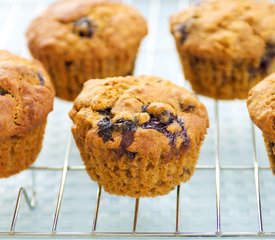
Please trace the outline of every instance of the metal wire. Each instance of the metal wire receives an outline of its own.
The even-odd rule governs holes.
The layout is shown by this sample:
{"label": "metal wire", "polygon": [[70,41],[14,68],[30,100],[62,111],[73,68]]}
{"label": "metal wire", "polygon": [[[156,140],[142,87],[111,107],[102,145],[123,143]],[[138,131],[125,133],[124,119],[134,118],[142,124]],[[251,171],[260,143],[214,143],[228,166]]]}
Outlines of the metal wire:
{"label": "metal wire", "polygon": [[62,175],[61,184],[60,182],[60,187],[58,195],[57,204],[54,217],[52,229],[52,233],[55,234],[56,232],[59,215],[62,202],[65,185],[68,169],[70,155],[71,151],[72,143],[72,136],[73,135],[69,134],[66,151],[65,157],[63,170]]}
{"label": "metal wire", "polygon": [[180,185],[178,185],[177,188],[176,203],[176,224],[175,233],[178,234],[179,234],[180,230]]}
{"label": "metal wire", "polygon": [[262,216],[261,199],[260,189],[259,178],[259,167],[257,155],[256,141],[255,134],[255,129],[253,123],[251,122],[252,137],[253,151],[254,172],[255,182],[255,189],[257,204],[258,221],[259,229],[259,236],[263,236],[264,233]]}
{"label": "metal wire", "polygon": [[137,225],[138,218],[139,204],[139,198],[137,198],[135,202],[135,207],[134,216],[133,227],[132,232],[135,233],[136,233]]}
{"label": "metal wire", "polygon": [[26,202],[30,209],[33,209],[35,206],[35,191],[33,191],[33,194],[30,198],[28,195],[25,189],[26,188],[21,187],[19,191],[14,212],[10,229],[10,234],[13,234],[15,231],[15,229],[19,212],[19,209],[21,205],[22,197],[24,197],[26,201]]}
{"label": "metal wire", "polygon": [[98,216],[100,204],[101,196],[102,187],[100,186],[98,186],[97,198],[95,212],[94,211],[94,216],[93,225],[92,232],[95,232],[96,231]]}
{"label": "metal wire", "polygon": [[[254,168],[254,166],[246,165],[224,165],[220,164],[220,170],[241,170],[239,171],[248,170],[253,170]],[[33,166],[29,168],[36,171],[63,171],[63,167],[59,166]],[[73,166],[68,166],[68,171],[83,171],[85,170],[85,166],[81,165],[71,165]],[[196,167],[196,169],[201,170],[215,170],[216,166],[214,165],[199,165],[199,163]],[[259,171],[260,170],[269,171],[271,170],[269,166],[258,166]]]}
{"label": "metal wire", "polygon": [[[54,235],[50,232],[16,232],[12,234],[4,232],[0,232],[0,237],[37,237],[35,238],[42,237],[62,237],[73,238],[71,237],[80,238],[102,238],[106,237],[117,238],[130,238],[137,237],[135,238],[144,237],[150,238],[167,237],[176,237],[209,238],[213,238],[217,237],[216,232],[182,232],[178,233],[172,232],[135,232],[137,233],[129,232],[97,232],[93,233],[89,232],[56,232]],[[229,238],[254,238],[258,239],[259,237],[258,232],[223,232],[220,237]],[[275,232],[264,232],[264,234],[260,237],[269,239],[271,238],[275,238]]]}
{"label": "metal wire", "polygon": [[215,159],[215,163],[216,183],[216,220],[217,218],[216,225],[216,234],[217,236],[221,236],[221,225],[220,206],[220,149],[219,142],[220,144],[219,122],[219,108],[218,101],[215,101],[215,152],[216,154]]}

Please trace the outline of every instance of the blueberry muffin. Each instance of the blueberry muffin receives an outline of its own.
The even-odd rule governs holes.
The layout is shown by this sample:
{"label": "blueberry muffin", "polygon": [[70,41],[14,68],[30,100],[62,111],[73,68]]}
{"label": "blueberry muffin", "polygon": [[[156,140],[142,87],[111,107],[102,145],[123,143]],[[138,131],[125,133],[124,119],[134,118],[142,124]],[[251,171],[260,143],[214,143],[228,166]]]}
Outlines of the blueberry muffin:
{"label": "blueberry muffin", "polygon": [[177,185],[190,179],[194,171],[200,149],[208,127],[208,116],[204,105],[200,103],[196,96],[186,90],[160,78],[149,76],[133,77],[122,77],[108,78],[104,80],[90,80],[86,82],[81,93],[74,102],[74,107],[70,112],[70,116],[74,123],[72,130],[75,140],[90,177],[104,187],[105,191],[112,194],[125,195],[132,197],[151,197],[166,194]]}
{"label": "blueberry muffin", "polygon": [[206,0],[195,6],[191,7],[172,16],[170,20],[171,31],[174,36],[186,79],[189,80],[195,92],[207,96],[217,99],[246,99],[250,88],[275,70],[275,4],[266,1],[248,0]]}
{"label": "blueberry muffin", "polygon": [[0,178],[8,177],[21,171],[29,167],[36,159],[41,149],[43,137],[47,116],[53,107],[54,92],[53,87],[46,72],[38,62],[34,61],[32,62],[5,51],[0,51]]}
{"label": "blueberry muffin", "polygon": [[135,61],[139,46],[142,40],[147,33],[147,25],[145,20],[138,11],[125,4],[108,0],[59,0],[51,5],[43,14],[32,21],[27,32],[27,36],[29,48],[33,56],[42,62],[52,78],[55,88],[58,97],[68,100],[74,100],[81,90],[85,81],[92,78],[103,78],[115,76],[122,76],[131,75],[134,69]]}
{"label": "blueberry muffin", "polygon": [[253,122],[260,128],[263,133],[264,138],[270,162],[270,165],[273,172],[275,175],[275,74],[273,74],[268,77],[259,83],[251,89],[247,102],[249,113]]}

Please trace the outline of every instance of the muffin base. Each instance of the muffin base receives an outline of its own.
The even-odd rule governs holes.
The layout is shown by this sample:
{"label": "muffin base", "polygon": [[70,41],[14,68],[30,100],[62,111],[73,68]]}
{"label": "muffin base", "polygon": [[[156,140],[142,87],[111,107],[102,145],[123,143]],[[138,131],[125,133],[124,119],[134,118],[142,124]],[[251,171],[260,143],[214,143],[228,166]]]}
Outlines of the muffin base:
{"label": "muffin base", "polygon": [[38,52],[32,49],[32,53],[35,58],[41,61],[46,69],[50,75],[56,91],[56,96],[60,98],[65,100],[72,101],[78,96],[82,89],[84,82],[90,79],[102,79],[108,77],[123,76],[132,75],[134,68],[135,64],[135,60],[137,52],[124,54],[124,56],[122,52],[120,57],[104,59],[96,59],[87,57],[87,58],[69,60],[61,57],[54,57],[48,53]]}
{"label": "muffin base", "polygon": [[267,151],[270,164],[270,167],[274,175],[275,175],[275,142],[271,141],[267,136],[263,134],[264,139],[266,147],[266,149]]}
{"label": "muffin base", "polygon": [[[85,139],[83,138],[81,133],[74,129],[73,128],[73,133],[87,171],[92,180],[96,181],[101,186],[103,186],[105,191],[111,194],[128,196],[137,198],[142,197],[153,197],[166,194],[182,182],[188,181],[194,173],[196,163],[199,156],[200,145],[195,146],[192,142],[188,149],[175,153],[172,152],[168,155],[161,155],[160,159],[155,156],[151,155],[145,157],[141,157],[137,154],[135,158],[131,160],[125,155],[118,159],[116,153],[104,146],[93,146],[85,147]],[[81,131],[85,132],[85,129]]]}
{"label": "muffin base", "polygon": [[28,168],[36,159],[41,149],[42,145],[43,137],[46,124],[47,123],[43,123],[30,131],[19,136],[13,136],[0,142],[0,178],[6,178],[10,176],[18,173],[23,170]]}
{"label": "muffin base", "polygon": [[230,100],[233,99],[247,99],[249,90],[266,76],[270,72],[275,71],[275,59],[271,62],[268,68],[268,71],[264,72],[260,70],[256,70],[251,68],[251,64],[247,61],[223,62],[206,59],[199,57],[193,56],[189,53],[185,53],[184,56],[180,56],[183,67],[184,73],[186,78],[191,84],[193,89],[196,93],[216,99]]}

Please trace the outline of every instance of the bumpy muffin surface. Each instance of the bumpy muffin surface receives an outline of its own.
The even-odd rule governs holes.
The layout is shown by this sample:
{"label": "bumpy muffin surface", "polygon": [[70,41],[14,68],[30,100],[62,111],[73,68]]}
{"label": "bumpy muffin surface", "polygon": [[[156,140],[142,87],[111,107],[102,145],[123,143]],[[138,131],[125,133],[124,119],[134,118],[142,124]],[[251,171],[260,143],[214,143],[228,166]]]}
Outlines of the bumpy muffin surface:
{"label": "bumpy muffin surface", "polygon": [[248,107],[250,115],[253,121],[263,132],[266,137],[267,135],[269,139],[275,142],[275,74],[273,74],[268,77],[259,83],[253,88],[251,90],[247,102]]}
{"label": "bumpy muffin surface", "polygon": [[53,109],[54,89],[47,74],[40,63],[36,61],[30,61],[19,57],[6,51],[0,51],[0,178],[8,177],[28,168],[36,159],[41,149],[46,121],[48,113]]}
{"label": "bumpy muffin surface", "polygon": [[218,99],[236,99],[234,98],[246,99],[249,91],[255,84],[271,73],[275,71],[275,5],[267,1],[245,0],[240,1],[236,0],[204,0],[199,4],[182,11],[176,14],[171,17],[171,31],[175,38],[177,44],[177,48],[182,61],[186,78],[191,82],[194,90],[198,93]]}
{"label": "bumpy muffin surface", "polygon": [[30,26],[27,35],[29,41],[30,47],[38,47],[42,49],[53,49],[57,52],[62,52],[69,58],[73,59],[79,55],[91,52],[97,56],[103,58],[109,55],[110,52],[119,54],[121,50],[128,49],[139,44],[140,40],[147,32],[146,22],[136,10],[129,6],[119,2],[104,0],[60,0],[53,4],[40,16],[33,21]]}
{"label": "bumpy muffin surface", "polygon": [[94,78],[103,78],[113,76],[123,76],[131,74],[134,68],[136,55],[141,41],[147,33],[147,25],[145,20],[137,10],[130,6],[117,1],[101,0],[61,0],[52,4],[42,15],[38,17],[31,23],[27,32],[28,43],[33,56],[41,61],[49,72],[53,80],[57,92],[57,96],[69,100],[73,100],[80,92],[82,88],[82,84],[89,79]]}
{"label": "bumpy muffin surface", "polygon": [[169,82],[153,76],[144,76],[140,77],[126,77],[108,78],[104,80],[91,80],[85,83],[83,90],[74,102],[74,106],[69,115],[74,123],[72,130],[88,172],[90,176],[111,193],[135,197],[146,196],[153,196],[165,194],[182,181],[187,181],[193,173],[201,145],[208,126],[208,116],[205,108],[194,95],[184,89]]}
{"label": "bumpy muffin surface", "polygon": [[45,123],[48,113],[52,110],[53,106],[54,91],[52,85],[46,72],[38,62],[32,62],[5,51],[0,51],[0,128],[0,141],[15,135],[23,134],[41,124]]}
{"label": "bumpy muffin surface", "polygon": [[251,90],[247,102],[249,113],[252,120],[262,131],[270,163],[270,167],[275,175],[275,74],[272,74],[259,83],[253,88]]}
{"label": "bumpy muffin surface", "polygon": [[[266,48],[270,48],[274,50],[270,53],[273,57],[275,53],[275,5],[267,1],[243,0],[205,0],[197,6],[191,7],[187,10],[174,15],[171,19],[171,30],[182,43],[182,47],[187,51],[195,55],[220,60],[234,59],[238,60],[251,58],[251,67],[259,67],[263,68],[268,66],[270,56],[265,56],[265,52]],[[259,66],[259,60],[266,62]]]}

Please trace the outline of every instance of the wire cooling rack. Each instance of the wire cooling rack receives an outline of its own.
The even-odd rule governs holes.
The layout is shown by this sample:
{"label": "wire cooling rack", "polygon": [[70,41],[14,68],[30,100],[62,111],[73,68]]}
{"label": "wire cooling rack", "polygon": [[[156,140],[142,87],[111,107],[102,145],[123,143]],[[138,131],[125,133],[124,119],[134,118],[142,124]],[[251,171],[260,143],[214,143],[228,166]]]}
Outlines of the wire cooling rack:
{"label": "wire cooling rack", "polygon": [[[54,238],[127,237],[131,238],[146,237],[158,238],[163,237],[222,237],[275,238],[275,180],[269,169],[261,133],[251,124],[244,101],[217,102],[200,96],[208,108],[211,125],[201,153],[196,172],[190,181],[179,186],[168,195],[151,199],[146,198],[134,199],[109,195],[88,178],[70,132],[71,123],[67,115],[72,103],[55,99],[55,110],[50,114],[42,152],[34,166],[20,174],[0,181],[0,238],[27,237],[39,238],[44,237]],[[173,40],[169,33],[168,18],[172,13],[197,1],[173,0],[127,0],[126,2],[134,5],[147,17],[150,31],[141,48],[135,74],[154,74],[171,80],[190,89],[189,85],[184,81]],[[0,0],[0,47],[29,58],[24,37],[24,33],[29,21],[52,1],[46,0]]]}

